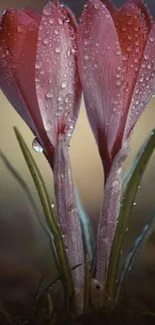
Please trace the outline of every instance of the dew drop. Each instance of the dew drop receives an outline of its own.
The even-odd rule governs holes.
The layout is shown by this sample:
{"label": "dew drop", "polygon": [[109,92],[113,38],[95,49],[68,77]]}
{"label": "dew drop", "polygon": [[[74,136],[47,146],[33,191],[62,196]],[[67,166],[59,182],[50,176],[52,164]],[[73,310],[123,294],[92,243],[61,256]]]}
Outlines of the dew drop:
{"label": "dew drop", "polygon": [[58,110],[61,111],[62,111],[64,107],[61,103],[61,105],[59,105]]}
{"label": "dew drop", "polygon": [[72,100],[72,94],[67,94],[65,98],[65,102],[66,104]]}
{"label": "dew drop", "polygon": [[23,27],[19,25],[18,27],[17,25],[17,30],[18,32],[22,32],[23,31]]}
{"label": "dew drop", "polygon": [[136,202],[135,203],[134,201],[133,206],[136,206]]}
{"label": "dew drop", "polygon": [[61,95],[59,96],[58,97],[58,102],[62,102],[63,98]]}
{"label": "dew drop", "polygon": [[61,52],[61,48],[60,47],[56,47],[55,51],[56,53],[60,53]]}
{"label": "dew drop", "polygon": [[51,15],[51,11],[49,7],[50,6],[46,6],[43,11],[44,15],[47,16]]}
{"label": "dew drop", "polygon": [[118,80],[116,84],[118,85],[116,86],[121,86],[121,80]]}
{"label": "dew drop", "polygon": [[151,36],[150,39],[151,42],[154,42],[155,39],[154,36]]}
{"label": "dew drop", "polygon": [[148,64],[147,67],[150,71],[151,68],[151,64]]}
{"label": "dew drop", "polygon": [[41,63],[40,62],[36,62],[35,67],[36,69],[40,69],[41,67]]}
{"label": "dew drop", "polygon": [[61,84],[61,88],[64,89],[65,89],[67,85],[67,81],[63,81]]}
{"label": "dew drop", "polygon": [[46,97],[49,99],[53,97],[54,95],[53,96],[53,91],[50,91],[46,93]]}
{"label": "dew drop", "polygon": [[35,137],[32,143],[32,148],[33,148],[35,152],[42,153],[43,151],[43,149],[39,142],[38,143],[37,137]]}
{"label": "dew drop", "polygon": [[148,60],[149,59],[149,55],[147,54],[145,54],[144,57],[145,60]]}
{"label": "dew drop", "polygon": [[46,46],[49,42],[49,39],[45,38],[43,41],[43,42]]}
{"label": "dew drop", "polygon": [[54,20],[55,19],[51,18],[50,17],[49,22],[51,25],[54,24]]}
{"label": "dew drop", "polygon": [[98,10],[100,5],[98,4],[100,3],[95,3],[94,5],[94,9]]}
{"label": "dew drop", "polygon": [[55,35],[58,35],[59,33],[59,32],[56,28],[54,31]]}
{"label": "dew drop", "polygon": [[128,40],[132,40],[132,35],[128,35]]}
{"label": "dew drop", "polygon": [[63,25],[63,22],[61,18],[59,16],[58,21],[59,25]]}
{"label": "dew drop", "polygon": [[53,202],[51,204],[52,209],[54,209],[55,206]]}
{"label": "dew drop", "polygon": [[55,113],[55,116],[58,117],[59,117],[61,113],[60,112],[58,109]]}

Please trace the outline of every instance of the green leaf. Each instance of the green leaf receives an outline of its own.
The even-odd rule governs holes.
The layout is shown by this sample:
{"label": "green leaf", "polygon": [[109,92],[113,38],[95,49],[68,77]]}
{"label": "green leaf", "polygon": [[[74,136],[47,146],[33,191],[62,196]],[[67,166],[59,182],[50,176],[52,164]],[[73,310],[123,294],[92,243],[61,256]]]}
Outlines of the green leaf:
{"label": "green leaf", "polygon": [[54,239],[54,243],[56,250],[61,269],[61,277],[66,289],[66,294],[68,298],[71,298],[73,294],[74,290],[72,275],[67,255],[65,246],[61,232],[60,228],[53,213],[49,196],[42,176],[35,162],[33,157],[26,144],[23,138],[17,128],[15,126],[14,130],[21,149],[27,164],[32,177],[36,187],[40,200],[47,223],[51,232],[52,232]]}
{"label": "green leaf", "polygon": [[153,214],[153,215],[148,223],[144,226],[142,231],[140,235],[136,240],[131,251],[128,255],[125,262],[123,269],[122,269],[120,277],[117,288],[116,297],[115,301],[117,302],[121,297],[121,296],[123,289],[124,284],[135,261],[146,242],[147,242],[148,238],[151,234],[154,229],[155,218],[155,214]]}
{"label": "green leaf", "polygon": [[130,215],[132,211],[133,205],[138,188],[139,185],[150,158],[154,150],[155,146],[155,130],[153,130],[149,136],[139,152],[136,160],[135,160],[133,168],[131,170],[131,174],[128,178],[127,186],[123,197],[116,231],[112,247],[112,251],[111,253],[108,272],[106,288],[106,292],[108,297],[113,301],[116,293],[116,286],[117,286],[116,282],[121,252],[124,241],[126,230],[128,226]]}

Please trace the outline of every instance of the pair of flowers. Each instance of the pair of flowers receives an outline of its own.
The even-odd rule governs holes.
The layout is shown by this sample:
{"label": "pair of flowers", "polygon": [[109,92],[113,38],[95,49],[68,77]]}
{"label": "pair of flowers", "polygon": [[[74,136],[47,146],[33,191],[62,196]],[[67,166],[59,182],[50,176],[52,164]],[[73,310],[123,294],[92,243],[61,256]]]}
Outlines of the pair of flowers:
{"label": "pair of flowers", "polygon": [[[120,206],[121,186],[121,164],[128,152],[128,138],[138,119],[154,93],[155,89],[155,27],[150,14],[141,0],[128,0],[125,5],[118,9],[108,0],[89,0],[87,5],[82,14],[79,25],[69,9],[63,6],[57,1],[49,2],[44,9],[43,14],[31,9],[17,10],[13,9],[7,10],[2,15],[0,26],[0,87],[8,99],[30,128],[37,138],[55,174],[55,185],[58,196],[60,214],[72,212],[76,218],[75,200],[71,190],[71,175],[69,167],[64,181],[60,174],[64,171],[63,164],[69,164],[68,153],[68,146],[78,115],[82,90],[84,95],[88,118],[97,143],[105,172],[105,186],[103,206],[98,229],[97,244],[97,268],[96,277],[100,282],[105,283],[109,258]],[[82,261],[83,250],[82,248],[79,222],[74,218],[78,224],[67,225],[66,219],[62,220],[63,230],[66,235],[66,241],[69,241],[69,231],[74,229],[72,239],[72,246],[69,254],[73,255],[71,259],[73,264],[77,264]],[[69,194],[70,204],[66,206],[60,194],[62,188],[70,188]],[[83,269],[77,281],[82,284]],[[71,251],[73,246],[77,246],[74,252]]]}

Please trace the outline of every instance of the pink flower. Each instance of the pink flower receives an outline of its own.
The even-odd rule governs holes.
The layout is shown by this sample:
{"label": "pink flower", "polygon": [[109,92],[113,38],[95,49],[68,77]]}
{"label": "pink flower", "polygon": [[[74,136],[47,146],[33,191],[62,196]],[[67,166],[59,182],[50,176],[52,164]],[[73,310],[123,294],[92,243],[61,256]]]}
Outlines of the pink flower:
{"label": "pink flower", "polygon": [[[40,93],[36,94],[36,82],[39,90],[38,79],[38,69],[39,63],[48,65],[45,59],[41,57],[45,48],[45,40],[39,43],[38,58],[40,62],[36,62],[38,35],[39,26],[42,15],[38,12],[32,9],[17,10],[15,9],[6,10],[3,15],[0,24],[0,87],[10,102],[21,116],[37,137],[44,150],[44,152],[53,168],[54,150],[59,133],[66,133],[68,127],[72,131],[78,114],[81,95],[81,88],[77,71],[75,60],[75,55],[71,54],[71,58],[63,56],[67,46],[68,50],[68,54],[71,43],[75,43],[75,39],[71,41],[71,29],[73,29],[72,35],[76,29],[76,24],[74,18],[69,10],[61,7],[57,1],[53,4],[58,20],[54,20],[53,29],[60,31],[60,20],[63,19],[64,30],[61,36],[64,40],[65,46],[60,45],[61,51],[61,61],[57,60],[58,52],[58,45],[54,38],[52,42],[49,36],[50,46],[49,51],[51,51],[50,64],[46,76],[46,83],[50,75],[51,82],[46,92],[45,104],[47,103],[49,116],[48,121],[48,131],[47,124],[44,119],[45,114],[40,111]],[[68,70],[69,74],[61,81],[69,82],[64,91],[63,87],[65,84],[64,82],[62,88],[58,92],[58,86],[57,81],[60,82],[63,74],[65,74],[63,65],[69,65],[70,61],[72,65]],[[66,93],[65,103],[63,104],[60,99],[62,94]],[[62,106],[63,114],[58,118],[58,111]],[[50,127],[53,136],[52,140],[49,134]],[[54,95],[50,97],[50,88]],[[72,116],[74,123],[68,120]],[[52,68],[52,62],[56,63]],[[36,75],[35,65],[37,69],[37,77]],[[68,111],[64,109],[68,105]],[[68,19],[69,23],[64,23]],[[71,86],[74,82],[74,88]],[[51,118],[52,123],[49,122]]]}
{"label": "pink flower", "polygon": [[89,0],[88,5],[82,15],[77,37],[78,45],[78,51],[79,71],[85,99],[87,113],[99,150],[105,172],[105,182],[104,199],[98,228],[97,243],[97,271],[96,276],[98,280],[105,284],[110,254],[120,208],[122,173],[121,165],[127,154],[127,147],[128,139],[136,123],[155,91],[155,25],[152,21],[152,18],[141,0],[128,1],[120,9],[116,9],[109,0]]}
{"label": "pink flower", "polygon": [[79,70],[84,93],[88,117],[97,142],[106,173],[107,175],[111,165],[115,156],[129,136],[137,121],[153,94],[155,86],[155,76],[154,72],[155,64],[155,26],[152,22],[152,18],[141,0],[126,1],[128,2],[118,10],[111,4],[109,0],[89,0],[87,9],[83,13],[78,33]]}
{"label": "pink flower", "polygon": [[76,47],[76,31],[77,27],[75,19],[69,9],[61,6],[58,1],[48,3],[45,7],[42,15],[31,9],[21,11],[13,9],[6,11],[3,15],[0,26],[0,87],[8,99],[38,138],[53,169],[54,173],[55,190],[58,216],[68,251],[69,262],[72,267],[83,264],[74,271],[74,280],[77,287],[83,285],[84,275],[83,262],[84,264],[81,226],[77,210],[73,183],[69,157],[69,142],[71,138],[77,118],[79,110],[81,97],[81,86],[78,71]]}
{"label": "pink flower", "polygon": [[55,148],[54,161],[54,178],[56,199],[58,216],[66,245],[67,247],[69,260],[72,267],[83,264],[73,272],[75,287],[82,287],[84,279],[84,262],[82,238],[81,226],[77,210],[73,183],[69,155],[69,143],[75,124],[78,114],[81,96],[81,88],[78,71],[76,47],[76,25],[75,20],[70,11],[60,6],[59,2],[55,1],[52,3],[50,2],[45,6],[39,30],[36,66],[36,89],[39,106],[46,132],[52,144]]}

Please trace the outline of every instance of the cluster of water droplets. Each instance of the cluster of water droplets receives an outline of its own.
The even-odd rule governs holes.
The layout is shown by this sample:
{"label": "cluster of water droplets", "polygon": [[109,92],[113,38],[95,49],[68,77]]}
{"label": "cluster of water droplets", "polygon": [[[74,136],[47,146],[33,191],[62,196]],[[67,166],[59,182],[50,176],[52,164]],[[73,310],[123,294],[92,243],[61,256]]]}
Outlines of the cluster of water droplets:
{"label": "cluster of water droplets", "polygon": [[[75,109],[75,97],[77,81],[76,66],[76,57],[75,34],[74,28],[71,25],[65,10],[62,5],[60,8],[58,13],[57,9],[50,3],[44,8],[42,22],[40,26],[39,37],[38,36],[39,43],[42,53],[38,58],[35,66],[36,70],[36,88],[39,94],[43,92],[45,97],[43,102],[42,97],[39,102],[45,128],[48,133],[51,134],[51,138],[56,134],[58,134],[61,127],[63,125],[70,138],[74,126],[73,109]],[[68,40],[68,33],[70,34],[70,38]],[[56,10],[55,15],[54,10]],[[42,61],[43,55],[44,59]]]}
{"label": "cluster of water droplets", "polygon": [[148,38],[141,64],[137,80],[132,98],[129,113],[129,117],[127,123],[126,130],[127,128],[126,132],[130,132],[130,130],[140,116],[141,114],[152,97],[154,97],[155,89],[155,62],[154,58],[155,44],[155,35],[153,31],[152,32]]}

